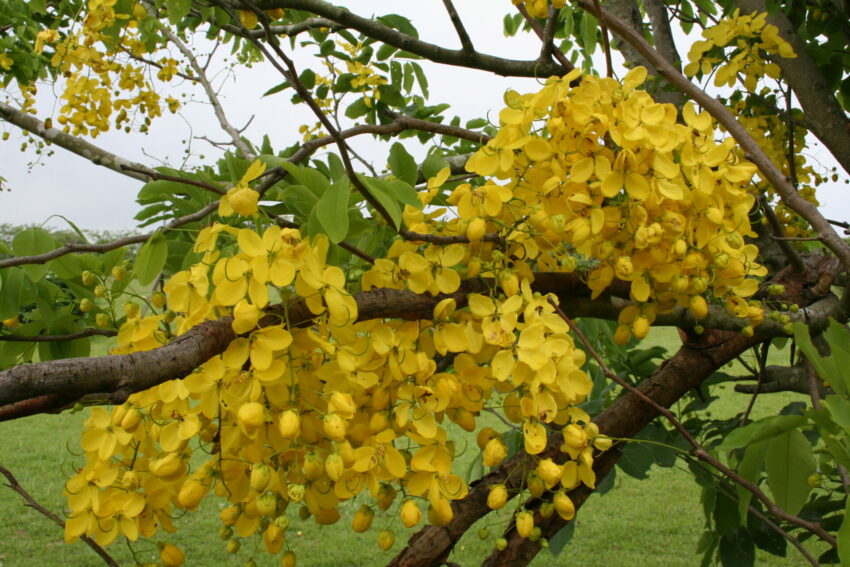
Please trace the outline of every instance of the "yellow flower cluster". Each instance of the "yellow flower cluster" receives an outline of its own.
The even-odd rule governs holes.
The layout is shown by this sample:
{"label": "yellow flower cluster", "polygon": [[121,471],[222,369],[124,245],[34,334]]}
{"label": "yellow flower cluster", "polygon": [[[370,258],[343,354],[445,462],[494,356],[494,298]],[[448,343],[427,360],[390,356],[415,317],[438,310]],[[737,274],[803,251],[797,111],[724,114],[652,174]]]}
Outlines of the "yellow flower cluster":
{"label": "yellow flower cluster", "polygon": [[[766,56],[778,56],[788,58],[796,57],[792,47],[780,37],[777,27],[766,23],[767,13],[740,14],[740,10],[736,9],[732,14],[715,25],[704,30],[702,34],[705,39],[693,43],[688,54],[689,63],[684,68],[685,74],[690,77],[699,74],[705,75],[714,72],[714,86],[732,86],[737,82],[739,73],[743,74],[743,84],[750,92],[755,92],[758,80],[765,75],[775,79],[781,75],[780,67],[774,62],[766,62]],[[706,53],[715,47],[725,48],[730,46],[733,48],[733,52],[720,58],[707,57]]]}
{"label": "yellow flower cluster", "polygon": [[[50,64],[67,77],[57,120],[69,134],[95,136],[110,129],[110,121],[118,128],[127,127],[131,111],[145,117],[140,131],[146,131],[152,119],[162,115],[162,100],[145,76],[143,68],[126,61],[120,61],[118,55],[128,53],[138,57],[147,53],[148,49],[138,33],[137,19],[148,16],[141,4],[135,3],[127,13],[116,11],[116,0],[89,0],[82,28],[56,45]],[[45,44],[54,44],[61,38],[56,30],[46,29],[37,34],[36,52],[41,52]],[[176,72],[176,61],[167,57],[158,76],[160,80],[169,81]],[[180,102],[170,97],[166,104],[172,112],[177,110]],[[120,36],[116,39],[110,36],[110,28],[121,25]]]}
{"label": "yellow flower cluster", "polygon": [[[689,307],[698,319],[708,312],[703,295],[710,290],[753,326],[761,320],[763,310],[745,300],[758,290],[758,281],[750,277],[766,273],[755,261],[758,250],[743,239],[753,235],[747,214],[756,200],[748,188],[756,168],[742,157],[731,139],[717,141],[712,118],[689,103],[683,108],[684,125],[677,123],[677,111],[672,105],[655,103],[647,93],[637,88],[647,78],[644,68],[635,68],[620,83],[610,78],[583,77],[578,87],[569,86],[579,72],[548,80],[542,90],[532,94],[506,93],[507,108],[500,113],[501,131],[468,161],[467,170],[489,178],[483,185],[461,184],[448,199],[456,208],[457,218],[446,220],[444,215],[407,209],[404,218],[413,231],[445,235],[466,235],[475,245],[470,248],[468,275],[494,276],[507,296],[515,295],[522,280],[532,281],[535,271],[573,271],[580,259],[587,265],[587,281],[595,298],[616,279],[630,282],[631,298],[636,305],[621,314],[617,341],[627,341],[632,334],[642,339],[657,314],[679,306]],[[408,279],[415,272],[401,254],[391,270],[386,259],[364,278],[364,287]],[[503,236],[505,246],[480,239],[489,232]]]}
{"label": "yellow flower cluster", "polygon": [[[66,536],[70,541],[85,533],[107,544],[121,533],[131,539],[154,534],[157,523],[169,530],[175,509],[193,510],[210,492],[231,502],[220,518],[238,539],[260,534],[269,553],[282,551],[291,508],[325,525],[339,520],[339,505],[366,490],[373,496],[375,509],[393,510],[407,527],[420,523],[425,502],[430,523],[442,525],[452,519],[451,501],[467,495],[467,483],[451,469],[456,450],[446,431],[446,419],[471,432],[477,428],[477,417],[492,397],[523,432],[525,451],[534,456],[546,448],[548,428],[564,429],[564,465],[540,459],[547,489],[555,467],[562,487],[594,483],[592,450],[607,446],[586,414],[573,407],[587,396],[592,384],[581,368],[585,358],[547,298],[532,293],[525,281],[520,294],[506,299],[472,294],[468,309],[457,310],[453,299],[442,300],[427,321],[375,320],[357,322],[358,308],[340,268],[324,264],[328,243],[322,236],[309,243],[296,230],[271,227],[262,233],[218,224],[202,229],[194,247],[204,261],[174,275],[165,286],[169,308],[180,314],[173,322],[179,335],[206,319],[231,314],[233,330],[242,336],[183,380],[171,381],[136,395],[110,414],[99,408],[87,422],[82,444],[89,462],[65,486],[71,510]],[[421,255],[405,246],[397,257],[410,271],[404,283],[421,293],[455,292],[461,282],[456,269],[466,256],[464,246],[428,247]],[[162,315],[141,318],[136,314],[120,328],[118,353],[151,348],[160,342]],[[308,326],[288,326],[287,315],[263,315],[272,293],[283,299],[295,294],[317,318]],[[504,444],[494,431],[482,448],[486,466],[496,466],[508,455]],[[192,470],[190,442],[195,437],[208,445],[212,457]],[[373,506],[356,513],[352,529],[363,532],[372,524]],[[454,355],[453,372],[438,372],[435,358]],[[393,534],[384,530],[378,538],[381,546],[392,546]]]}

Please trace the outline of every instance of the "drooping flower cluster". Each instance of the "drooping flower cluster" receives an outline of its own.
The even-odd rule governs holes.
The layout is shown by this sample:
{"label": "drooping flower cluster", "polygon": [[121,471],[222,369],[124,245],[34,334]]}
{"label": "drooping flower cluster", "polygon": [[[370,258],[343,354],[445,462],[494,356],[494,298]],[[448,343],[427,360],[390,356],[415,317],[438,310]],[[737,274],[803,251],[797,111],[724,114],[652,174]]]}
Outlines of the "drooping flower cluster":
{"label": "drooping flower cluster", "polygon": [[[688,54],[689,63],[685,66],[684,71],[687,76],[714,74],[714,86],[733,86],[738,80],[738,76],[742,74],[742,83],[751,92],[755,92],[758,81],[765,75],[774,79],[779,78],[781,71],[778,64],[768,59],[772,56],[791,58],[797,57],[791,45],[779,36],[779,32],[776,26],[766,23],[767,12],[742,15],[737,8],[732,14],[702,32],[704,39],[693,43]],[[732,46],[733,52],[720,58],[705,55],[715,48],[726,48]]]}
{"label": "drooping flower cluster", "polygon": [[[148,42],[140,34],[138,22],[148,17],[146,10],[138,1],[116,9],[116,0],[88,0],[87,15],[80,30],[63,38],[53,29],[46,29],[38,33],[35,51],[40,54],[46,44],[56,44],[51,62],[56,71],[67,76],[64,89],[60,97],[64,102],[56,119],[66,132],[76,135],[89,135],[94,137],[110,129],[111,123],[117,128],[127,127],[134,113],[144,117],[141,131],[146,131],[152,120],[162,114],[162,97],[155,91],[142,66],[133,63],[131,58],[138,58],[150,53]],[[177,63],[174,59],[164,58],[157,76],[163,82],[169,82],[176,72]],[[167,97],[165,104],[172,113],[180,107],[178,99]]]}
{"label": "drooping flower cluster", "polygon": [[[576,511],[566,492],[582,483],[594,487],[593,453],[611,445],[578,406],[593,387],[582,367],[585,360],[549,297],[532,292],[535,271],[574,271],[581,262],[593,295],[599,295],[617,278],[628,283],[633,304],[621,312],[618,340],[645,335],[656,313],[683,304],[701,319],[708,309],[703,295],[709,289],[737,315],[756,324],[762,311],[745,300],[757,290],[756,250],[742,239],[751,233],[747,214],[755,199],[746,189],[755,170],[727,140],[716,140],[711,117],[686,104],[681,125],[672,106],[656,103],[639,88],[647,71],[635,68],[622,82],[585,76],[574,88],[578,74],[549,79],[538,94],[508,93],[499,133],[469,160],[468,169],[487,180],[458,186],[447,199],[457,216],[449,218],[444,210],[406,208],[403,219],[411,231],[440,236],[463,236],[469,242],[421,243],[397,240],[358,283],[327,262],[328,240],[322,234],[309,241],[295,229],[248,229],[217,223],[200,231],[194,248],[203,260],[171,277],[164,288],[174,317],[130,315],[120,332],[118,353],[151,348],[163,340],[166,319],[179,336],[204,321],[229,316],[237,339],[186,377],[137,394],[110,414],[100,409],[87,421],[83,442],[88,462],[66,485],[72,513],[65,533],[70,540],[86,533],[105,543],[122,533],[131,539],[171,528],[170,518],[177,509],[194,510],[208,493],[230,502],[220,515],[233,540],[259,535],[270,553],[282,552],[293,512],[326,525],[339,521],[341,504],[366,491],[373,499],[355,514],[352,529],[367,531],[377,509],[397,514],[407,527],[421,522],[423,505],[432,524],[444,525],[453,518],[451,502],[468,494],[467,484],[453,469],[456,448],[447,431],[448,421],[473,433],[485,408],[496,405],[522,436],[529,493],[551,493],[551,511],[570,519]],[[480,275],[495,283],[490,293],[469,293],[461,307],[453,296],[438,301],[427,320],[373,318],[352,292],[380,287],[431,295],[456,293],[465,279]],[[249,186],[265,169],[256,161],[222,200],[221,215],[255,215],[257,193]],[[509,455],[505,438],[486,427],[476,435],[485,466],[499,465]],[[448,177],[447,168],[430,181],[421,201],[428,203]],[[533,515],[521,510],[515,519],[519,534],[533,533]],[[491,509],[505,505],[507,488],[497,484],[487,499]],[[192,440],[205,444],[210,458],[192,466]],[[553,429],[564,435],[560,452],[547,449]],[[393,545],[393,533],[384,529],[377,540],[383,549]]]}

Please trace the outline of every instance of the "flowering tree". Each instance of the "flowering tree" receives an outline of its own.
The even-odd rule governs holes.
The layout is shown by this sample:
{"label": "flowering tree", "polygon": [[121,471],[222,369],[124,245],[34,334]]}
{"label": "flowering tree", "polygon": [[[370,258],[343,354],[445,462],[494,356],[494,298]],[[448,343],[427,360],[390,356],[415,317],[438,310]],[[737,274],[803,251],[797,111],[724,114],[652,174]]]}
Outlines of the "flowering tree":
{"label": "flowering tree", "polygon": [[[775,532],[812,564],[850,560],[850,523],[843,521],[850,463],[850,394],[846,278],[850,248],[816,207],[815,189],[828,178],[805,157],[814,136],[836,159],[834,182],[850,173],[849,9],[840,2],[775,4],[764,0],[708,1],[538,0],[503,5],[505,35],[534,34],[541,44],[536,60],[513,60],[479,52],[451,0],[442,2],[460,49],[424,42],[411,21],[394,13],[373,17],[319,0],[7,0],[0,9],[0,62],[6,97],[0,108],[7,129],[22,129],[38,147],[57,146],[139,182],[140,224],[152,232],[97,244],[57,244],[48,232],[32,227],[0,247],[0,416],[5,419],[92,404],[80,442],[86,461],[67,482],[66,541],[84,540],[114,565],[104,547],[116,539],[163,538],[177,512],[195,510],[206,497],[228,501],[220,516],[229,550],[254,537],[285,566],[296,564],[285,533],[299,522],[333,524],[356,497],[353,531],[367,531],[375,514],[390,515],[407,527],[422,526],[390,564],[439,565],[475,521],[520,498],[485,565],[525,565],[544,546],[565,540],[576,512],[652,421],[652,440],[677,446],[707,494],[710,523],[702,544],[707,561],[750,562],[759,529]],[[238,65],[266,64],[280,83],[263,95],[308,108],[313,117],[290,147],[247,138],[231,124],[200,52],[229,42]],[[171,168],[134,163],[97,145],[98,135],[111,129],[140,130],[179,111],[188,91],[205,95],[227,140],[213,160]],[[539,77],[535,92],[506,91],[504,109],[490,119],[452,116],[450,107],[429,100],[427,62],[512,77]],[[748,348],[760,355],[738,418],[719,422],[681,403]],[[764,420],[749,421],[753,397],[783,390],[804,392],[811,401]],[[677,326],[682,348],[656,367],[658,351],[640,346],[652,326]],[[474,436],[480,451],[468,475],[454,466],[458,431]],[[792,336],[797,355],[788,367],[767,366],[768,349]],[[53,81],[61,102],[46,111],[37,102],[37,84]],[[354,150],[366,137],[387,162],[376,168]],[[184,563],[183,551],[163,541],[159,557],[166,567]],[[116,336],[108,356],[90,356],[91,343]],[[382,549],[394,547],[392,529],[376,534]],[[812,537],[828,549],[817,559],[805,544]],[[697,35],[683,61],[675,44]]]}

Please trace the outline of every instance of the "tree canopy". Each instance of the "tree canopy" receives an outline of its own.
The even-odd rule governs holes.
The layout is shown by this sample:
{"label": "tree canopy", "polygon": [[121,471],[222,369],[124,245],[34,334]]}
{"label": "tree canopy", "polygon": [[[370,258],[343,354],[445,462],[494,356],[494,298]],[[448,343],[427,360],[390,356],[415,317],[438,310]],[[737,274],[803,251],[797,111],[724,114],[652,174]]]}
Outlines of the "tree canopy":
{"label": "tree canopy", "polygon": [[[847,221],[827,218],[817,208],[817,187],[847,181],[850,170],[850,6],[839,0],[776,2],[768,0],[534,0],[494,3],[486,9],[505,11],[502,34],[537,37],[540,52],[528,61],[480,52],[467,29],[476,24],[449,0],[434,4],[454,34],[432,44],[404,14],[373,14],[367,6],[339,7],[323,0],[8,0],[0,6],[0,116],[8,132],[21,131],[31,152],[64,151],[138,181],[139,232],[110,240],[29,227],[0,242],[0,420],[91,406],[80,441],[85,460],[66,483],[65,541],[86,540],[109,565],[108,543],[156,539],[161,564],[170,567],[193,561],[167,539],[182,515],[210,497],[225,501],[220,517],[228,552],[252,537],[287,567],[297,561],[286,535],[303,521],[335,525],[346,507],[358,507],[349,529],[374,532],[381,549],[398,549],[392,566],[440,565],[473,523],[491,512],[508,518],[484,565],[525,565],[545,546],[557,552],[569,538],[575,513],[615,470],[641,477],[652,464],[686,463],[702,490],[708,525],[700,543],[705,564],[752,565],[754,546],[783,555],[789,543],[808,564],[850,563],[850,522],[844,521],[850,478],[850,358]],[[147,132],[155,122],[174,120],[202,96],[225,139],[181,164],[137,163],[97,143],[106,131]],[[215,74],[224,69],[238,77],[249,66],[265,66],[272,88],[242,97],[276,100],[279,113],[304,108],[312,115],[297,132],[270,132],[255,140],[232,122]],[[428,92],[443,66],[462,67],[472,97],[478,76],[505,76],[504,108],[492,115],[460,116]],[[734,419],[712,418],[710,385],[740,379],[721,370],[749,349],[758,353]],[[755,398],[782,390],[806,394],[777,415],[755,421],[749,416]],[[642,343],[653,327],[677,327],[682,346],[672,355]],[[418,530],[403,546],[392,529],[370,528],[376,515]],[[816,138],[835,160],[831,172],[808,156]],[[478,453],[467,471],[456,466],[464,442]],[[536,78],[535,89],[511,88],[511,78]],[[785,348],[787,364],[768,364],[768,354]],[[57,100],[45,104],[44,85],[53,86]],[[234,56],[226,63],[214,57],[220,48]]]}

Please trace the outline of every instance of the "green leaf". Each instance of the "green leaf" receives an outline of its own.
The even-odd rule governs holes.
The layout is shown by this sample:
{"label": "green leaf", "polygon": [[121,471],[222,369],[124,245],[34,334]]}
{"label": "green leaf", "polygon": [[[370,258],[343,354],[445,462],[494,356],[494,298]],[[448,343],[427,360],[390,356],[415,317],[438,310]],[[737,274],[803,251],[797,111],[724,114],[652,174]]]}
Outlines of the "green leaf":
{"label": "green leaf", "polygon": [[[12,242],[12,248],[17,256],[26,256],[39,255],[50,251],[56,249],[56,244],[54,240],[47,231],[39,228],[31,228],[20,232],[14,238]],[[46,265],[42,264],[31,264],[22,267],[33,282],[37,282],[46,275],[48,269]]]}
{"label": "green leaf", "polygon": [[[743,478],[753,483],[757,483],[759,477],[763,469],[764,459],[768,444],[763,442],[750,445],[745,450],[744,455],[739,464],[737,470],[738,474]],[[748,507],[753,495],[750,491],[739,485],[736,485],[736,490],[738,497],[738,509],[741,520],[748,517]]]}
{"label": "green leaf", "polygon": [[389,215],[394,228],[398,229],[401,225],[402,217],[402,211],[400,207],[398,198],[392,193],[392,189],[388,185],[388,183],[381,180],[360,176],[360,180],[366,187],[369,192],[384,208]]}
{"label": "green leaf", "polygon": [[378,87],[378,92],[380,97],[380,101],[383,103],[393,107],[401,107],[405,106],[405,98],[397,87],[392,85],[385,84]]}
{"label": "green leaf", "polygon": [[580,24],[580,34],[582,41],[585,55],[589,57],[596,50],[597,38],[597,33],[599,25],[598,20],[593,16],[587,12],[583,12]]}
{"label": "green leaf", "polygon": [[319,198],[330,186],[328,179],[317,170],[293,164],[287,161],[283,161],[280,165],[297,180],[313,192]]}
{"label": "green leaf", "polygon": [[336,244],[344,240],[347,235],[349,226],[349,219],[347,214],[350,191],[350,183],[347,177],[343,176],[334,181],[317,202],[315,208],[315,216],[325,231],[332,243]]}
{"label": "green leaf", "polygon": [[745,530],[740,528],[730,533],[721,537],[719,543],[718,556],[723,567],[753,567],[755,560],[755,548],[754,543],[749,533]]}
{"label": "green leaf", "polygon": [[300,74],[299,79],[303,85],[306,89],[311,89],[315,86],[316,78],[315,72],[308,68],[306,69]]}
{"label": "green leaf", "polygon": [[52,271],[59,277],[66,280],[75,278],[81,275],[83,267],[79,260],[73,255],[68,254],[55,259],[47,263],[48,268]]}
{"label": "green leaf", "polygon": [[285,81],[272,87],[262,94],[262,97],[264,97],[272,95],[282,91],[290,87],[291,85],[289,81]]}
{"label": "green leaf", "polygon": [[20,268],[9,268],[4,270],[0,270],[0,320],[12,318],[20,313],[20,307],[21,299],[25,286],[25,276],[24,271]]}
{"label": "green leaf", "polygon": [[40,359],[44,361],[71,358],[80,358],[89,356],[90,352],[90,341],[87,339],[78,339],[67,341],[55,341],[39,343],[38,350]]}
{"label": "green leaf", "polygon": [[426,157],[421,167],[423,178],[428,179],[434,176],[445,167],[449,166],[448,162],[444,157],[432,154]]}
{"label": "green leaf", "polygon": [[850,434],[850,403],[846,398],[836,395],[828,395],[822,402],[823,406],[827,408],[833,421]]}
{"label": "green leaf", "polygon": [[794,323],[794,337],[798,346],[813,365],[822,379],[829,382],[833,389],[842,396],[847,396],[850,386],[848,382],[850,378],[846,376],[844,371],[850,364],[850,354],[847,350],[847,344],[840,345],[840,340],[849,341],[846,330],[842,330],[840,325],[831,320],[830,325],[824,336],[831,348],[831,355],[827,357],[822,357],[811,340],[808,327],[801,322]]}
{"label": "green leaf", "polygon": [[817,467],[811,444],[801,432],[796,430],[792,430],[769,441],[764,461],[767,480],[776,503],[788,513],[796,515],[806,502],[811,488],[807,481],[808,477],[815,472]]}
{"label": "green leaf", "polygon": [[376,57],[378,61],[384,61],[393,55],[397,50],[397,48],[393,46],[388,44],[384,44],[379,48],[377,52]]}
{"label": "green leaf", "polygon": [[421,67],[418,63],[414,62],[408,63],[411,65],[415,74],[417,81],[425,99],[429,99],[429,84],[426,76]]}
{"label": "green leaf", "polygon": [[716,531],[722,536],[730,534],[740,526],[740,518],[736,501],[722,490],[717,492],[712,514]]}
{"label": "green leaf", "polygon": [[766,418],[756,421],[732,431],[717,447],[718,452],[724,452],[750,445],[778,436],[805,423],[806,417],[798,415],[780,415]]}
{"label": "green leaf", "polygon": [[394,176],[399,179],[411,185],[415,184],[418,176],[418,169],[415,161],[411,155],[409,154],[401,143],[395,142],[391,148],[388,163]]}
{"label": "green leaf", "polygon": [[193,0],[167,0],[166,4],[169,21],[173,25],[177,25],[189,14]]}
{"label": "green leaf", "polygon": [[365,102],[363,98],[361,97],[353,103],[346,108],[345,112],[345,116],[349,118],[354,119],[361,117],[369,112],[370,108]]}
{"label": "green leaf", "polygon": [[573,537],[576,524],[574,520],[569,522],[558,531],[549,541],[548,549],[553,556],[558,556]]}
{"label": "green leaf", "polygon": [[161,232],[157,232],[142,246],[137,257],[135,265],[135,271],[137,279],[140,285],[145,286],[149,285],[159,274],[162,270],[166,262],[168,255],[168,243],[166,238]]}

